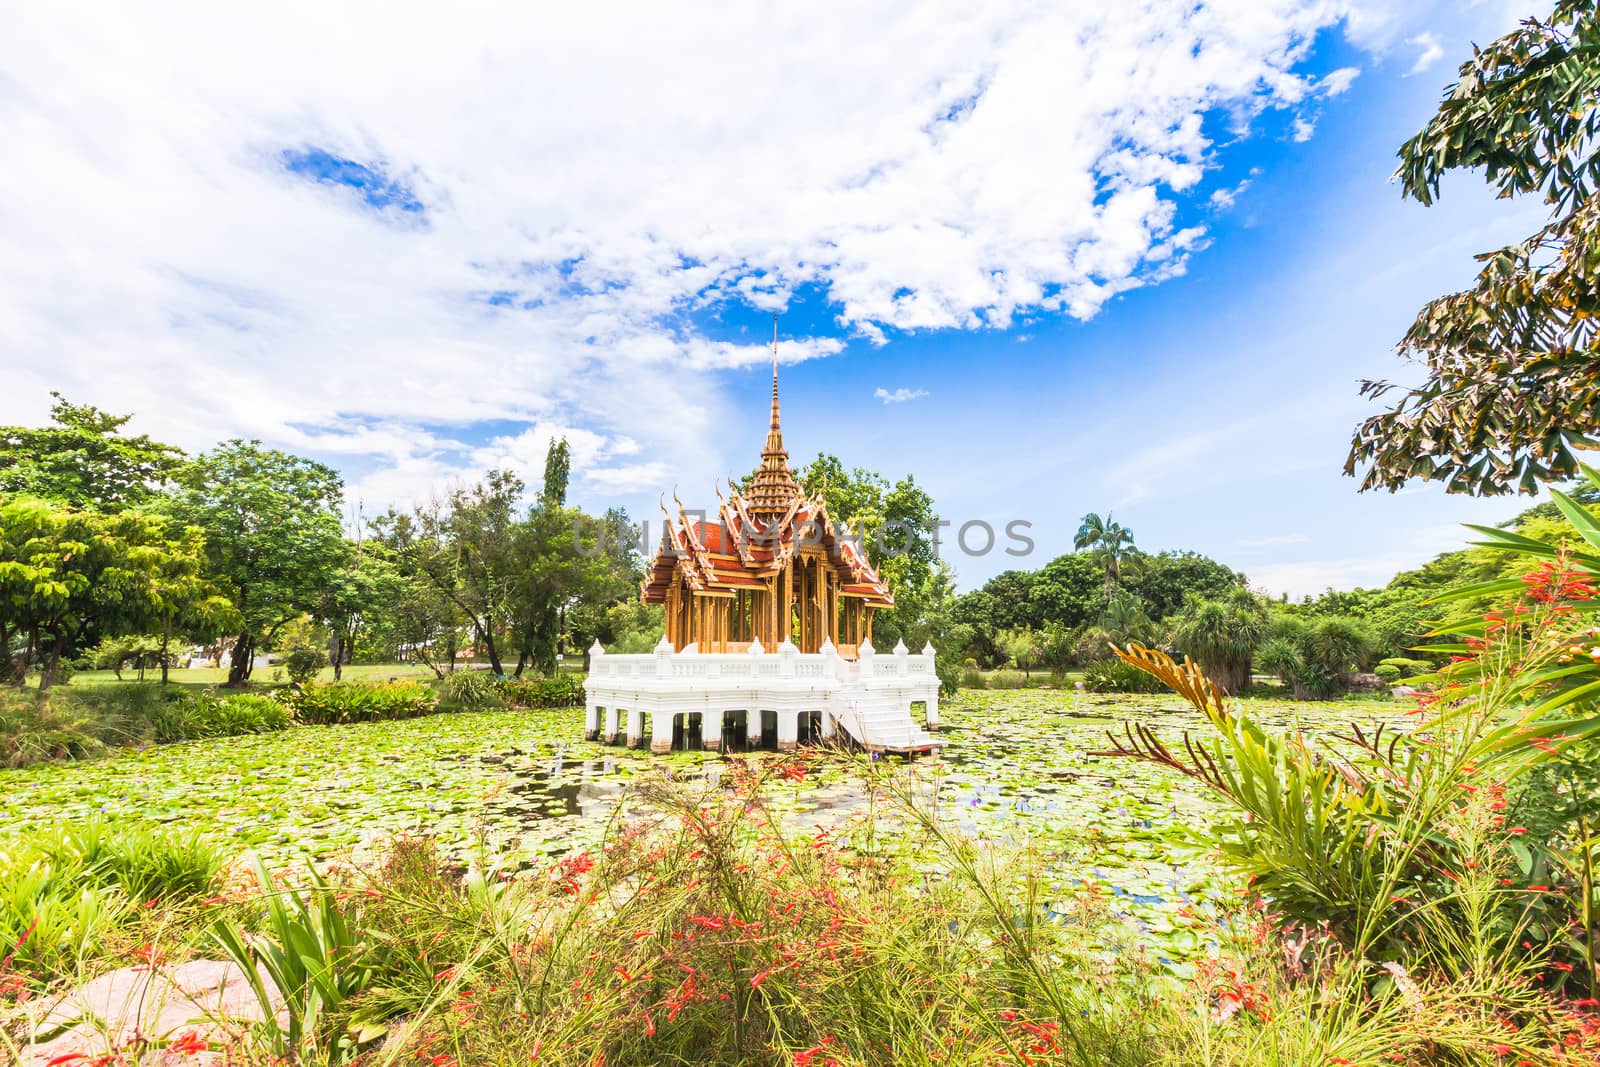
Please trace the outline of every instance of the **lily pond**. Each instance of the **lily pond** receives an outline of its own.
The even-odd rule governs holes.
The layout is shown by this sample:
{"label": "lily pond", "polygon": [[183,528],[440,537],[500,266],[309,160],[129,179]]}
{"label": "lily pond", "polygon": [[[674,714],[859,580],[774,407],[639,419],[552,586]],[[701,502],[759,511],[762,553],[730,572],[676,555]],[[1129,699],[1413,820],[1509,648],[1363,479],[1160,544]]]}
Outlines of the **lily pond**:
{"label": "lily pond", "polygon": [[[731,763],[781,760],[791,773],[770,776],[770,801],[797,834],[871,832],[890,839],[904,822],[864,780],[871,772],[902,768],[897,757],[874,769],[864,757],[814,749],[794,756],[676,752],[663,757],[582,740],[582,709],[441,714],[401,722],[303,727],[269,734],[182,743],[117,754],[97,760],[0,771],[0,825],[13,834],[65,820],[96,818],[188,828],[281,865],[300,859],[364,861],[376,843],[400,831],[430,834],[465,858],[483,846],[503,863],[524,864],[571,849],[595,847],[634,808],[629,786],[647,776],[670,775],[694,788],[714,787]],[[1218,906],[1235,896],[1236,883],[1222,877],[1202,848],[1202,832],[1217,810],[1194,783],[1160,767],[1089,753],[1108,747],[1107,732],[1128,721],[1144,722],[1173,745],[1185,729],[1203,732],[1201,719],[1175,696],[1117,696],[1046,690],[966,691],[941,707],[943,753],[903,763],[919,797],[945,821],[1008,852],[1021,853],[1057,901],[1085,891],[1099,893],[1153,951],[1176,968],[1208,939]],[[1342,733],[1348,722],[1405,724],[1403,705],[1385,702],[1310,704],[1251,699],[1247,711],[1267,727]]]}

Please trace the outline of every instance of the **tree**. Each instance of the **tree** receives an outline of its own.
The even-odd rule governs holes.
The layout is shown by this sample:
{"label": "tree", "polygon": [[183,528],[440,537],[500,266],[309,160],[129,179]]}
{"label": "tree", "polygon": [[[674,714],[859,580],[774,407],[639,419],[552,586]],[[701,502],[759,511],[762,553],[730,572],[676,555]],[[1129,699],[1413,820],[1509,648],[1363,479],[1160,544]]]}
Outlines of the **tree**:
{"label": "tree", "polygon": [[1335,697],[1347,687],[1350,673],[1364,665],[1372,650],[1371,638],[1362,625],[1354,620],[1330,617],[1309,621],[1291,616],[1276,618],[1258,653],[1263,667],[1276,673],[1293,688],[1296,699],[1320,700]]}
{"label": "tree", "polygon": [[342,484],[336,472],[320,463],[262,447],[260,442],[233,440],[183,466],[177,476],[178,487],[164,506],[181,521],[199,527],[205,535],[206,575],[240,612],[238,636],[233,644],[228,686],[244,685],[250,677],[254,655],[286,621],[317,610],[333,575],[348,564],[348,546],[342,534],[340,516]]}
{"label": "tree", "polygon": [[557,441],[553,441],[547,450],[547,454],[543,477],[543,488],[539,499],[540,506],[559,508],[565,505],[571,469],[571,454],[568,440],[564,437]]}
{"label": "tree", "polygon": [[1099,625],[1123,644],[1133,641],[1145,642],[1149,638],[1154,626],[1142,600],[1128,591],[1119,589],[1112,595],[1100,617]]}
{"label": "tree", "polygon": [[1234,589],[1246,586],[1245,578],[1226,566],[1202,554],[1191,551],[1164,551],[1154,555],[1132,550],[1124,563],[1121,587],[1142,599],[1152,620],[1161,620],[1180,612],[1191,593],[1206,599],[1225,599]]}
{"label": "tree", "polygon": [[1085,515],[1074,540],[1074,548],[1080,551],[1087,550],[1104,571],[1104,599],[1109,602],[1119,577],[1121,562],[1135,543],[1131,531],[1113,520],[1109,511],[1103,518],[1094,512]]}
{"label": "tree", "polygon": [[53,391],[52,425],[41,428],[0,426],[0,493],[32,496],[73,507],[113,510],[148,502],[176,472],[183,462],[183,453],[175,447],[153,441],[148,436],[124,437],[119,432],[132,416],[114,416],[88,405],[75,405]]}
{"label": "tree", "polygon": [[424,583],[461,613],[496,675],[504,675],[498,639],[510,620],[513,594],[520,580],[520,537],[515,512],[525,485],[510,471],[490,471],[481,482],[471,488],[459,488],[406,514],[392,510],[374,523],[377,533],[410,579]]}
{"label": "tree", "polygon": [[199,551],[198,531],[182,528],[174,538],[167,518],[137,511],[103,514],[54,504],[33,497],[0,498],[0,641],[8,660],[14,636],[26,641],[22,662],[10,661],[6,672],[13,684],[23,684],[29,662],[39,663],[41,691],[56,681],[62,659],[95,640],[93,634],[146,630],[154,620],[178,619],[212,596],[205,586],[193,579]]}
{"label": "tree", "polygon": [[518,529],[518,576],[512,597],[512,619],[518,642],[517,677],[529,666],[547,674],[555,670],[557,651],[571,611],[580,604],[610,605],[634,592],[640,573],[636,555],[625,531],[630,527],[625,512],[614,511],[599,519],[580,510],[552,504],[553,497],[543,496]]}
{"label": "tree", "polygon": [[892,484],[881,475],[860,467],[847,471],[837,457],[822,454],[798,471],[798,480],[807,495],[821,498],[832,521],[849,529],[892,592],[896,606],[875,616],[874,637],[881,645],[902,639],[913,645],[931,639],[935,629],[952,624],[953,582],[947,565],[939,558],[936,541],[939,520],[930,494],[909,475]]}
{"label": "tree", "polygon": [[[1344,470],[1352,476],[1366,463],[1361,489],[1386,488],[1393,492],[1414,478],[1443,481],[1449,491],[1490,495],[1515,490],[1532,493],[1543,482],[1573,478],[1579,470],[1572,449],[1597,447],[1593,435],[1600,414],[1600,346],[1595,326],[1600,305],[1600,203],[1591,198],[1600,172],[1595,143],[1600,120],[1600,11],[1591,0],[1560,0],[1547,18],[1525,20],[1519,28],[1474,53],[1426,126],[1400,148],[1397,176],[1404,195],[1431,205],[1447,171],[1480,168],[1502,198],[1540,192],[1551,207],[1550,222],[1524,241],[1478,256],[1483,265],[1474,287],[1427,303],[1399,345],[1401,356],[1425,363],[1428,376],[1387,411],[1360,424]],[[1396,388],[1387,381],[1366,381],[1362,395],[1378,399]]]}
{"label": "tree", "polygon": [[1211,678],[1227,693],[1237,695],[1250,685],[1253,657],[1266,632],[1267,616],[1265,609],[1250,591],[1240,587],[1224,599],[1204,599],[1197,595],[1191,597],[1172,624],[1171,641],[1176,648],[1197,661]]}
{"label": "tree", "polygon": [[163,550],[147,560],[149,591],[137,623],[154,629],[162,684],[167,684],[172,660],[171,643],[175,636],[210,638],[237,628],[244,621],[232,602],[220,594],[203,573],[206,560],[204,537],[201,528],[169,522]]}
{"label": "tree", "polygon": [[1029,624],[1039,627],[1051,621],[1057,621],[1071,628],[1080,628],[1097,618],[1104,604],[1102,575],[1094,560],[1085,554],[1067,554],[1054,559],[1034,575],[1026,596],[1026,607]]}
{"label": "tree", "polygon": [[1019,628],[1001,632],[996,636],[995,643],[1004,655],[1007,661],[1024,672],[1026,677],[1031,677],[1031,667],[1036,662],[1039,637],[1033,630]]}
{"label": "tree", "polygon": [[326,625],[328,632],[327,662],[333,671],[335,680],[342,679],[342,666],[352,662],[360,631],[377,617],[402,601],[405,583],[388,557],[361,539],[347,544],[343,554],[347,562],[326,572],[315,615]]}

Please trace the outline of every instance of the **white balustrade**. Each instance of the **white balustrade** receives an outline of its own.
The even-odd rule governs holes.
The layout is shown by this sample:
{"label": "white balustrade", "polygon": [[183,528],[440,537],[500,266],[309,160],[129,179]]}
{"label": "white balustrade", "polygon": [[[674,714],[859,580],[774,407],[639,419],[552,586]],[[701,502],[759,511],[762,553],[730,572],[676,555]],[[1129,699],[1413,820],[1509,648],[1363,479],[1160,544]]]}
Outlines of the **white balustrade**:
{"label": "white balustrade", "polygon": [[879,656],[869,641],[860,642],[857,661],[843,658],[830,640],[817,653],[802,653],[787,639],[772,653],[753,641],[746,653],[701,653],[694,644],[676,653],[664,639],[653,652],[644,654],[607,654],[597,641],[590,649],[590,670],[586,682],[586,736],[618,740],[624,729],[628,744],[641,744],[647,735],[653,751],[670,751],[676,716],[699,713],[702,742],[711,747],[721,742],[724,711],[744,712],[746,737],[753,741],[761,737],[763,712],[776,714],[779,749],[792,749],[798,741],[800,715],[819,714],[824,737],[841,728],[866,747],[898,750],[927,748],[938,744],[912,721],[913,704],[924,704],[926,729],[938,728],[938,682],[932,645],[912,654],[901,641],[890,655]]}

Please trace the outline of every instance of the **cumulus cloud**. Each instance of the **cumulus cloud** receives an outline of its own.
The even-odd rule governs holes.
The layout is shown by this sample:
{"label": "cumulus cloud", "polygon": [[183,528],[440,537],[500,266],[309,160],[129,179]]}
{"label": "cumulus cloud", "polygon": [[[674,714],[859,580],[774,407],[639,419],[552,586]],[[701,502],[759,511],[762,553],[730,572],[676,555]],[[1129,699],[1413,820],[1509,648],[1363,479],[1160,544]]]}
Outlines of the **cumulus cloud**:
{"label": "cumulus cloud", "polygon": [[1406,40],[1406,43],[1419,49],[1419,55],[1405,75],[1408,77],[1425,72],[1444,56],[1444,49],[1434,33],[1424,32]]}
{"label": "cumulus cloud", "polygon": [[892,391],[879,386],[874,392],[874,397],[882,401],[883,405],[897,404],[924,397],[928,395],[926,390],[903,387],[896,388]]}
{"label": "cumulus cloud", "polygon": [[[842,334],[883,344],[900,331],[1005,327],[1020,315],[1092,316],[1118,293],[1180,274],[1206,237],[1179,209],[1215,158],[1202,118],[1219,108],[1242,118],[1339,90],[1348,74],[1315,79],[1297,70],[1316,34],[1345,15],[1341,0],[1138,0],[1115,11],[1011,0],[979,6],[860,3],[706,11],[670,5],[454,5],[448,11],[355,5],[187,6],[13,5],[0,14],[0,128],[9,152],[0,176],[0,325],[9,359],[0,419],[37,418],[49,389],[141,415],[141,428],[195,447],[235,433],[350,458],[363,493],[401,497],[501,460],[531,471],[555,426],[586,442],[579,478],[610,492],[701,463],[719,412],[714,373],[767,360],[768,348],[708,332],[702,312],[733,304],[777,310],[804,286],[831,301]],[[779,347],[786,363],[839,352],[839,337],[796,337]]]}

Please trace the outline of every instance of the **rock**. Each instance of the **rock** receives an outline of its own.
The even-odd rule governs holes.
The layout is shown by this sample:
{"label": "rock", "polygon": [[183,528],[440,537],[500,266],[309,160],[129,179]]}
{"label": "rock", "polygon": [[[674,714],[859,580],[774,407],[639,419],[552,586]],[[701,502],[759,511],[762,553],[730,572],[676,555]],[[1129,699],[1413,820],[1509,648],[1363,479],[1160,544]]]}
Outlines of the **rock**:
{"label": "rock", "polygon": [[1364,693],[1384,692],[1388,687],[1386,683],[1374,673],[1354,673],[1347,678],[1351,692]]}
{"label": "rock", "polygon": [[[208,1067],[225,1063],[225,1051],[249,1025],[264,1021],[262,1010],[244,972],[234,962],[195,960],[170,966],[124,968],[99,977],[56,1000],[45,1015],[34,1023],[33,1034],[50,1035],[49,1040],[23,1048],[21,1067],[44,1067],[60,1057],[80,1055],[83,1061],[61,1061],[76,1067],[104,1054],[143,1045],[151,1047],[137,1061],[144,1067],[184,1064],[190,1067]],[[159,1053],[154,1050],[187,1038],[192,1049],[204,1042],[205,1051]],[[269,980],[262,976],[281,1024],[287,1023],[282,998]]]}

